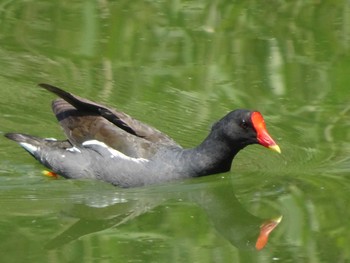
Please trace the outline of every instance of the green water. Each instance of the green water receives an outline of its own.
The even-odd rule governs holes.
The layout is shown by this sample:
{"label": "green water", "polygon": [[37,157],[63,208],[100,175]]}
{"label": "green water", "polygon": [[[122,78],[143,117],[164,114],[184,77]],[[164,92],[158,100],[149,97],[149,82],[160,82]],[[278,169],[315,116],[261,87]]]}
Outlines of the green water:
{"label": "green water", "polygon": [[[41,175],[43,167],[11,141],[0,137],[0,262],[328,262],[350,262],[350,182],[348,178],[350,171],[350,91],[350,4],[346,1],[164,1],[6,1],[0,0],[0,133],[15,131],[46,137],[64,138],[49,105],[54,96],[36,87],[37,83],[44,82],[53,84],[85,97],[116,107],[168,134],[185,147],[196,145],[206,136],[211,124],[233,109],[248,108],[260,110],[265,117],[269,132],[278,142],[282,150],[281,156],[260,146],[250,146],[236,157],[232,172],[159,186],[130,189],[120,189],[104,183],[92,181],[54,180]],[[261,252],[253,249],[262,221],[282,215],[283,220],[270,236],[268,244]]]}

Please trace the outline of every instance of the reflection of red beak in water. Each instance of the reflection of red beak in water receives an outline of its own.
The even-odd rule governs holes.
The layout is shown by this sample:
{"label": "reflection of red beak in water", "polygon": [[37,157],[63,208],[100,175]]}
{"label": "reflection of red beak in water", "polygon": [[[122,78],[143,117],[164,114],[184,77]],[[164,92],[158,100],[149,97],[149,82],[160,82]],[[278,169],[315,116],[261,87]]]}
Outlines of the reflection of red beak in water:
{"label": "reflection of red beak in water", "polygon": [[279,217],[271,220],[266,221],[261,225],[260,229],[260,233],[258,238],[256,242],[255,248],[258,250],[259,250],[263,249],[266,245],[267,244],[269,235],[281,221],[282,220],[282,216]]}

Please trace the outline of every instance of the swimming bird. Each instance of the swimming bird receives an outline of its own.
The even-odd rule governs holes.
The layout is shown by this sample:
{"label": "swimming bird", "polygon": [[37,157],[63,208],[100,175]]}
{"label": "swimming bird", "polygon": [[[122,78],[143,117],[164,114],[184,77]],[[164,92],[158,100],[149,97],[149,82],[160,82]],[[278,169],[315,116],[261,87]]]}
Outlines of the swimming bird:
{"label": "swimming bird", "polygon": [[57,140],[50,138],[41,138],[21,133],[6,133],[6,137],[15,141],[41,163],[55,173],[69,179],[95,179],[104,181],[120,187],[134,187],[167,182],[183,179],[226,172],[230,170],[233,159],[239,151],[251,144],[259,144],[280,153],[280,148],[268,133],[266,127],[265,122],[260,112],[244,109],[238,109],[230,112],[212,126],[208,136],[199,145],[192,148],[185,149],[167,135],[154,128],[135,119],[125,113],[67,92],[57,87],[47,84],[39,84],[39,86],[61,97],[52,102],[52,109],[64,131],[67,140]]}

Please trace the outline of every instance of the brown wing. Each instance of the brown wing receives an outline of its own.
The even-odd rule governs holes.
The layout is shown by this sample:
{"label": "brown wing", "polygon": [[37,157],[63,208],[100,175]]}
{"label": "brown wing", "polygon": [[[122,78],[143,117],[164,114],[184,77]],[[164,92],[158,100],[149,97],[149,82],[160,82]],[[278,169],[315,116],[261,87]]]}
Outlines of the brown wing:
{"label": "brown wing", "polygon": [[80,144],[87,140],[95,139],[103,142],[127,155],[134,157],[140,157],[147,158],[154,154],[159,145],[169,145],[181,147],[169,137],[158,130],[136,120],[124,113],[107,107],[77,96],[53,86],[46,84],[40,84],[38,85],[62,98],[53,101],[52,108],[60,124],[63,128],[68,139],[74,144]]}

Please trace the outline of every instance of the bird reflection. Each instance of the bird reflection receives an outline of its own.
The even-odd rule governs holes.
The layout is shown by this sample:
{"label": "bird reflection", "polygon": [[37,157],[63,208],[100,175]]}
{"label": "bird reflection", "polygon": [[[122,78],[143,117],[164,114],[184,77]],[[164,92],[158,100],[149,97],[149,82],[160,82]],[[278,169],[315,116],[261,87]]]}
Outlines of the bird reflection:
{"label": "bird reflection", "polygon": [[141,215],[150,212],[157,207],[181,198],[182,202],[190,202],[195,204],[202,208],[212,225],[220,235],[226,239],[234,246],[240,249],[254,249],[261,250],[266,246],[270,234],[282,220],[282,216],[270,219],[262,219],[252,214],[245,209],[234,194],[230,180],[223,180],[200,183],[196,182],[178,185],[171,190],[169,186],[159,186],[146,189],[145,187],[137,193],[134,188],[130,193],[128,189],[118,189],[121,191],[123,198],[117,200],[114,195],[112,204],[94,203],[84,204],[75,204],[63,212],[68,215],[77,219],[71,226],[48,242],[46,246],[47,249],[53,249],[67,244],[87,235],[108,229],[116,229],[124,223],[132,224]]}

